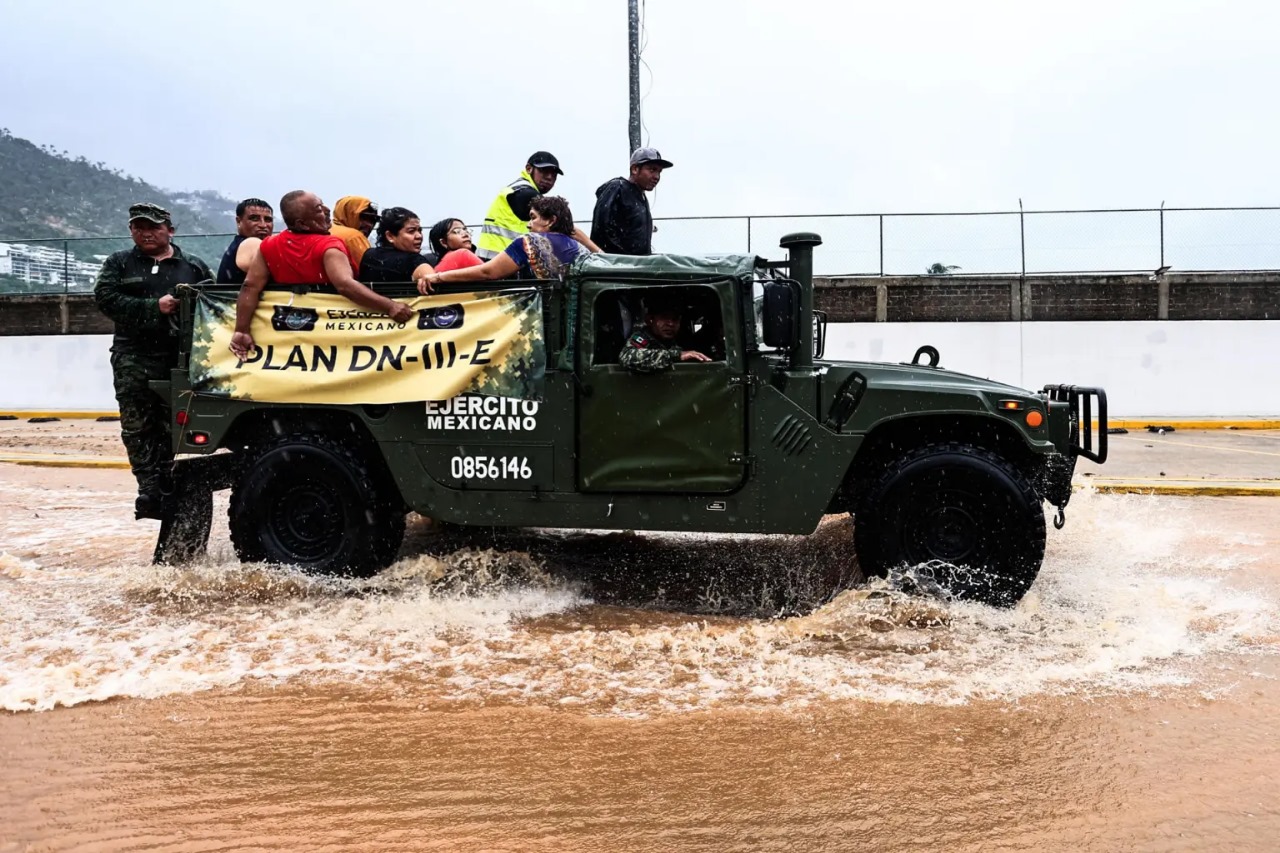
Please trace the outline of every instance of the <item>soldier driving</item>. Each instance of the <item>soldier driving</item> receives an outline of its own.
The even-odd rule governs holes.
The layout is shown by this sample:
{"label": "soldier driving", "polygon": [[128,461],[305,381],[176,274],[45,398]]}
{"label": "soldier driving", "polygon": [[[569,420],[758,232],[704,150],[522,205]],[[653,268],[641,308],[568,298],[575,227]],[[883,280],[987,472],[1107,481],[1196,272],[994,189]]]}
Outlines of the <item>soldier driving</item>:
{"label": "soldier driving", "polygon": [[670,369],[676,362],[711,362],[711,358],[699,351],[682,348],[676,339],[682,329],[683,309],[679,302],[671,297],[653,295],[645,298],[645,318],[643,327],[631,333],[619,356],[619,363],[631,371],[639,373],[652,373]]}
{"label": "soldier driving", "polygon": [[129,207],[129,229],[135,247],[112,254],[103,264],[93,292],[99,309],[114,322],[115,331],[111,349],[111,361],[123,441],[139,490],[134,509],[137,518],[161,518],[165,496],[171,492],[170,474],[172,458],[168,404],[148,387],[149,380],[169,379],[169,371],[177,365],[178,341],[174,322],[179,303],[174,294],[177,285],[214,280],[210,269],[201,258],[186,254],[171,240],[174,230],[169,212],[155,204],[141,203]]}

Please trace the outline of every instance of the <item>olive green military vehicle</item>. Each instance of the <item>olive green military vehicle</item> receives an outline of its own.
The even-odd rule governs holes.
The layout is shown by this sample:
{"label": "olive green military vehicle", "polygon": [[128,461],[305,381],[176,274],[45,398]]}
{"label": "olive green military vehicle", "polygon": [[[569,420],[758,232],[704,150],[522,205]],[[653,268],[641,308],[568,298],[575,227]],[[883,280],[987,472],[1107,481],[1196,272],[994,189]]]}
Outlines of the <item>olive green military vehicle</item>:
{"label": "olive green military vehicle", "polygon": [[[547,367],[540,400],[463,395],[448,400],[380,405],[280,405],[192,393],[186,369],[191,340],[193,295],[183,295],[183,360],[168,383],[153,383],[174,411],[175,491],[157,546],[157,561],[177,561],[205,547],[214,489],[230,488],[229,528],[238,557],[322,571],[369,575],[392,563],[401,545],[408,510],[454,525],[771,534],[812,534],[825,514],[853,513],[855,562],[865,576],[883,575],[895,567],[926,565],[939,585],[958,598],[1008,606],[1021,599],[1041,569],[1046,537],[1044,502],[1056,507],[1060,527],[1077,457],[1105,461],[1107,416],[1103,390],[1056,384],[1034,392],[940,368],[937,350],[922,346],[910,364],[825,360],[826,317],[813,309],[813,233],[784,237],[788,258],[593,255],[577,260],[564,282],[504,282],[504,286],[541,290]],[[620,350],[643,316],[643,303],[656,298],[683,308],[683,344],[711,358],[645,375],[619,365]]]}

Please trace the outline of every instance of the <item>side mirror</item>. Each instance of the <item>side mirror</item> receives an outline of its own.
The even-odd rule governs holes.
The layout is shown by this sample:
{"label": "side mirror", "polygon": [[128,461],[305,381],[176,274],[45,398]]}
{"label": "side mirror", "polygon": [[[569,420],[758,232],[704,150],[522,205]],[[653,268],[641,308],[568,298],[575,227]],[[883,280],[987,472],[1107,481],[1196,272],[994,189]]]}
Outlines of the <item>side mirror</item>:
{"label": "side mirror", "polygon": [[763,306],[763,340],[766,346],[779,349],[791,349],[795,343],[795,294],[793,288],[788,284],[780,282],[771,282],[764,285]]}

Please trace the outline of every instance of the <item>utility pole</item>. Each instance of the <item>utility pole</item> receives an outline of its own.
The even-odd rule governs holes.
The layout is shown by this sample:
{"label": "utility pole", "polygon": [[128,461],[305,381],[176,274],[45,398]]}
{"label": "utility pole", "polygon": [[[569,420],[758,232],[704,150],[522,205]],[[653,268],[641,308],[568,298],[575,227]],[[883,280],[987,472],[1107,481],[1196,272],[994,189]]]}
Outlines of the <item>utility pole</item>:
{"label": "utility pole", "polygon": [[630,87],[629,136],[630,147],[628,153],[640,147],[641,141],[640,93],[639,72],[639,17],[638,0],[628,0],[629,48],[629,79]]}

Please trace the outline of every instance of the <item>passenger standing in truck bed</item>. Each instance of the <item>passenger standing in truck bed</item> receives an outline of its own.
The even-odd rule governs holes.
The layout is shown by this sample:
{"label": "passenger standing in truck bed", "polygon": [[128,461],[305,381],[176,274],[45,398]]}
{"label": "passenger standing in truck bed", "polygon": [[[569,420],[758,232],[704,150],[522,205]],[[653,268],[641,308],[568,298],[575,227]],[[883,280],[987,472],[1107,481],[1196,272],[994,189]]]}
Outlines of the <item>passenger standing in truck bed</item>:
{"label": "passenger standing in truck bed", "polygon": [[500,254],[479,266],[431,273],[419,286],[419,292],[425,294],[435,284],[489,281],[504,279],[519,273],[527,277],[546,280],[560,278],[569,266],[579,255],[591,251],[571,236],[575,230],[572,215],[567,202],[559,196],[539,196],[530,203],[529,233],[515,240]]}
{"label": "passenger standing in truck bed", "polygon": [[378,232],[378,246],[370,249],[365,253],[360,264],[359,279],[367,283],[396,283],[420,280],[433,271],[431,261],[421,253],[424,237],[420,219],[414,211],[401,207],[391,207],[382,212]]}
{"label": "passenger standing in truck bed", "polygon": [[330,233],[343,241],[352,260],[353,267],[358,268],[364,254],[370,247],[369,237],[379,222],[378,206],[366,197],[347,196],[339,199],[333,209]]}
{"label": "passenger standing in truck bed", "polygon": [[263,241],[260,252],[251,265],[237,300],[235,330],[228,348],[239,358],[246,358],[255,346],[251,331],[251,324],[264,288],[269,281],[285,284],[331,285],[342,295],[368,310],[385,314],[402,323],[412,318],[414,312],[407,305],[376,293],[355,278],[356,271],[344,242],[328,233],[331,222],[329,210],[317,194],[295,189],[281,198],[280,210],[287,229]]}
{"label": "passenger standing in truck bed", "polygon": [[259,250],[262,240],[270,236],[274,229],[274,211],[268,203],[258,198],[249,198],[241,201],[236,208],[237,236],[233,239],[224,253],[217,275],[217,284],[242,284],[251,263]]}
{"label": "passenger standing in truck bed", "polygon": [[655,148],[638,148],[631,154],[628,177],[616,177],[600,186],[596,191],[597,201],[594,209],[591,236],[601,252],[634,255],[652,255],[653,220],[645,193],[655,189],[660,180],[663,169],[672,167],[672,163],[662,158]]}
{"label": "passenger standing in truck bed", "polygon": [[[482,260],[492,260],[514,241],[530,232],[530,204],[535,199],[552,191],[559,176],[564,174],[556,157],[547,151],[537,151],[529,157],[519,178],[501,189],[488,209],[474,253]],[[572,236],[593,251],[600,251],[584,232],[576,231]]]}
{"label": "passenger standing in truck bed", "polygon": [[427,256],[435,269],[440,272],[480,265],[484,262],[476,254],[470,230],[461,219],[451,217],[439,221],[430,229],[429,236],[430,252]]}

